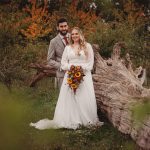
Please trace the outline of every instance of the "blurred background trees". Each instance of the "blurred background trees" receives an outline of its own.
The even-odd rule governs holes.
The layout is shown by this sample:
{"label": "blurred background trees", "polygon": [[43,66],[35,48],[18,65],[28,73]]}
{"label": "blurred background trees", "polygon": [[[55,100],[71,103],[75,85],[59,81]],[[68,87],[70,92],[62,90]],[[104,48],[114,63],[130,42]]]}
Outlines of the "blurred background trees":
{"label": "blurred background trees", "polygon": [[83,31],[88,42],[100,44],[100,54],[107,59],[111,55],[112,48],[115,43],[120,41],[125,42],[125,47],[122,51],[122,57],[127,52],[130,54],[135,67],[141,65],[147,69],[147,76],[150,77],[150,53],[148,40],[149,40],[150,25],[148,21],[150,13],[148,0],[85,0],[18,0],[14,1],[9,0],[0,1],[0,29],[1,33],[0,38],[0,80],[10,85],[15,80],[26,81],[29,75],[30,75],[28,65],[32,62],[36,62],[45,61],[49,42],[57,33],[56,28],[56,22],[58,18],[63,17],[67,18],[71,29],[74,26],[79,26]]}

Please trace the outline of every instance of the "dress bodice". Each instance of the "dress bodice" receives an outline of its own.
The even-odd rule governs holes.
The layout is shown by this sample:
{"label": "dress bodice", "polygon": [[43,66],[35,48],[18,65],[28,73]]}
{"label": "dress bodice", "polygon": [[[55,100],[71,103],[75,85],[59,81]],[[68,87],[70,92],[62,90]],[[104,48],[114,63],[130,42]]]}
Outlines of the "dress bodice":
{"label": "dress bodice", "polygon": [[87,56],[85,54],[84,50],[81,50],[79,53],[79,55],[75,54],[75,50],[70,46],[67,47],[68,58],[68,62],[72,64],[73,63],[77,64],[80,63],[85,63],[86,62],[86,58]]}
{"label": "dress bodice", "polygon": [[88,43],[87,42],[86,48],[88,54],[86,57],[84,50],[81,50],[79,54],[80,55],[75,54],[75,51],[70,45],[66,46],[62,56],[61,64],[61,68],[64,70],[69,70],[71,65],[76,65],[81,66],[84,70],[91,71],[93,67],[94,59],[93,51],[92,46]]}

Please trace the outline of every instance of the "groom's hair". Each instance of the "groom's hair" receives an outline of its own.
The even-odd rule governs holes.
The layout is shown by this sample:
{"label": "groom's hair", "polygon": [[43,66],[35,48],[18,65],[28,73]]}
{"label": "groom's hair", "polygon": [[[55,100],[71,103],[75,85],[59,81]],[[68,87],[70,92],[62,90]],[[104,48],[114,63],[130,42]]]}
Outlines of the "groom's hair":
{"label": "groom's hair", "polygon": [[68,21],[64,18],[60,18],[57,22],[57,26],[59,26],[59,23],[67,22]]}

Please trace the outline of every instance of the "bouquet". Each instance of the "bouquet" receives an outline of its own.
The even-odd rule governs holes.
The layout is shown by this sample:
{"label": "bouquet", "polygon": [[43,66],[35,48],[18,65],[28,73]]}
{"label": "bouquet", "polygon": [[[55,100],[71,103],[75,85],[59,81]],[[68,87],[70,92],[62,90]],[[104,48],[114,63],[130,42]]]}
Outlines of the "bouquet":
{"label": "bouquet", "polygon": [[81,66],[76,66],[72,65],[70,68],[70,70],[66,73],[68,74],[67,78],[67,82],[69,86],[74,92],[75,95],[76,93],[76,91],[79,86],[81,82],[82,80],[83,82],[83,77],[85,76],[83,70]]}

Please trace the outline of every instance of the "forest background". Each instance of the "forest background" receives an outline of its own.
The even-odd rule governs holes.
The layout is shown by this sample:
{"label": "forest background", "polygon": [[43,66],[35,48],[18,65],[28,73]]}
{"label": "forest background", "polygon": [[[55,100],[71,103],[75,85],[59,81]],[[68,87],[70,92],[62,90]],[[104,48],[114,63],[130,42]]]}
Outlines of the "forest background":
{"label": "forest background", "polygon": [[87,41],[93,44],[99,44],[100,48],[100,53],[102,57],[106,58],[110,57],[113,47],[116,42],[125,42],[125,46],[123,47],[121,52],[123,57],[127,52],[130,54],[133,64],[134,68],[141,66],[147,69],[147,78],[149,81],[150,73],[150,57],[149,42],[148,44],[150,28],[148,21],[149,17],[148,1],[114,0],[115,1],[103,0],[99,0],[95,1],[89,0],[64,0],[46,1],[38,0],[40,1],[32,0],[17,0],[13,1],[5,0],[6,3],[1,4],[0,9],[0,53],[1,51],[0,60],[0,80],[8,84],[12,84],[15,79],[19,80],[24,82],[30,75],[28,67],[30,63],[41,62],[46,61],[48,46],[51,39],[57,34],[56,27],[56,22],[58,18],[63,17],[67,18],[70,28],[74,26],[79,26],[83,31],[86,37]]}

